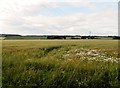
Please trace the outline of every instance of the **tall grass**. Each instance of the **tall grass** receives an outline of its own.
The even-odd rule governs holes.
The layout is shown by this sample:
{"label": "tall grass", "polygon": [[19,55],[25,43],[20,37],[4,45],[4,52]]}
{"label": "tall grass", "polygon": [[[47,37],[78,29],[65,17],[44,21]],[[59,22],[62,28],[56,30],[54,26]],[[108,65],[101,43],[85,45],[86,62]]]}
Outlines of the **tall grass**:
{"label": "tall grass", "polygon": [[[117,41],[110,40],[106,41],[102,40],[93,40],[89,41],[85,40],[77,41],[51,41],[29,41],[15,41],[10,40],[12,41],[3,41],[3,54],[2,52],[3,60],[2,68],[3,70],[3,75],[2,79],[3,83],[3,88],[16,88],[20,86],[23,88],[26,87],[31,88],[35,87],[36,88],[119,88],[119,82],[118,77],[119,79],[119,73],[120,69],[118,67],[118,63],[116,62],[112,62],[111,60],[116,60],[117,58]],[[92,50],[96,50],[97,56],[92,55],[93,53],[89,54],[91,55],[86,55]],[[107,58],[112,58],[110,61],[106,61]],[[92,61],[91,58],[96,58]],[[101,56],[104,55],[104,57]],[[79,54],[81,55],[76,55]]]}

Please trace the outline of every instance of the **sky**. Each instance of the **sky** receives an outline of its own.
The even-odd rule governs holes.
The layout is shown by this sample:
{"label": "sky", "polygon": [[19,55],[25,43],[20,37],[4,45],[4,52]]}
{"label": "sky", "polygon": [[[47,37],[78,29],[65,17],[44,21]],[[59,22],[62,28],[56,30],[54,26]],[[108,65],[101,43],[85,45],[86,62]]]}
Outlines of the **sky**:
{"label": "sky", "polygon": [[91,35],[118,35],[118,1],[116,0],[69,0],[22,0],[0,0],[0,33],[5,34],[11,34],[30,35],[77,35],[89,35],[91,32]]}

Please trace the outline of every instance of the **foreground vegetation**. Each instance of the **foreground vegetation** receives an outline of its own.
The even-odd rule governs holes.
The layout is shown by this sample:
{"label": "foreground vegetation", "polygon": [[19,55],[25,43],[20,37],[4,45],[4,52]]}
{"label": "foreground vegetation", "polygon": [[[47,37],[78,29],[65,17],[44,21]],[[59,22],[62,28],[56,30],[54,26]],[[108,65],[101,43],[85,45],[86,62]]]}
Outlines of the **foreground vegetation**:
{"label": "foreground vegetation", "polygon": [[20,86],[23,88],[27,88],[25,87],[32,88],[84,88],[119,88],[119,73],[120,69],[118,65],[119,63],[117,57],[118,53],[118,41],[116,40],[63,40],[3,40],[3,50],[2,57],[3,55],[2,64],[2,68],[3,72],[2,77],[2,82],[3,88],[18,88],[15,86]]}

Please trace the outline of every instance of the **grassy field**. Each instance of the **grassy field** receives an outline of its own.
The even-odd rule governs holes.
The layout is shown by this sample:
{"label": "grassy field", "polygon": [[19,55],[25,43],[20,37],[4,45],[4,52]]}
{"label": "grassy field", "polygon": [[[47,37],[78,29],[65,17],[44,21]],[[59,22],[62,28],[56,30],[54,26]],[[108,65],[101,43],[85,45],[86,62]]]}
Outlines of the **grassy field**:
{"label": "grassy field", "polygon": [[117,59],[118,51],[118,41],[116,40],[3,40],[2,43],[2,73],[3,71],[2,78],[2,82],[3,88],[19,88],[16,86],[21,86],[21,88],[27,88],[25,87],[32,88],[119,88],[119,79],[118,81],[119,73],[120,69],[118,65],[119,64]]}

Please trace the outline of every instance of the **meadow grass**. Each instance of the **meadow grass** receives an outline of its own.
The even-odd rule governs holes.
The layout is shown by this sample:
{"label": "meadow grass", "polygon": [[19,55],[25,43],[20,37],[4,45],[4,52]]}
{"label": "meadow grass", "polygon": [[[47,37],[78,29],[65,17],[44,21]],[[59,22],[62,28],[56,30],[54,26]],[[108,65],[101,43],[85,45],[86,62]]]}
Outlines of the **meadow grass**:
{"label": "meadow grass", "polygon": [[2,82],[3,88],[17,88],[21,86],[23,88],[27,88],[25,87],[32,88],[84,88],[119,88],[119,74],[120,68],[118,68],[119,63],[117,62],[118,48],[118,41],[116,40],[3,40],[2,43],[2,74]]}

